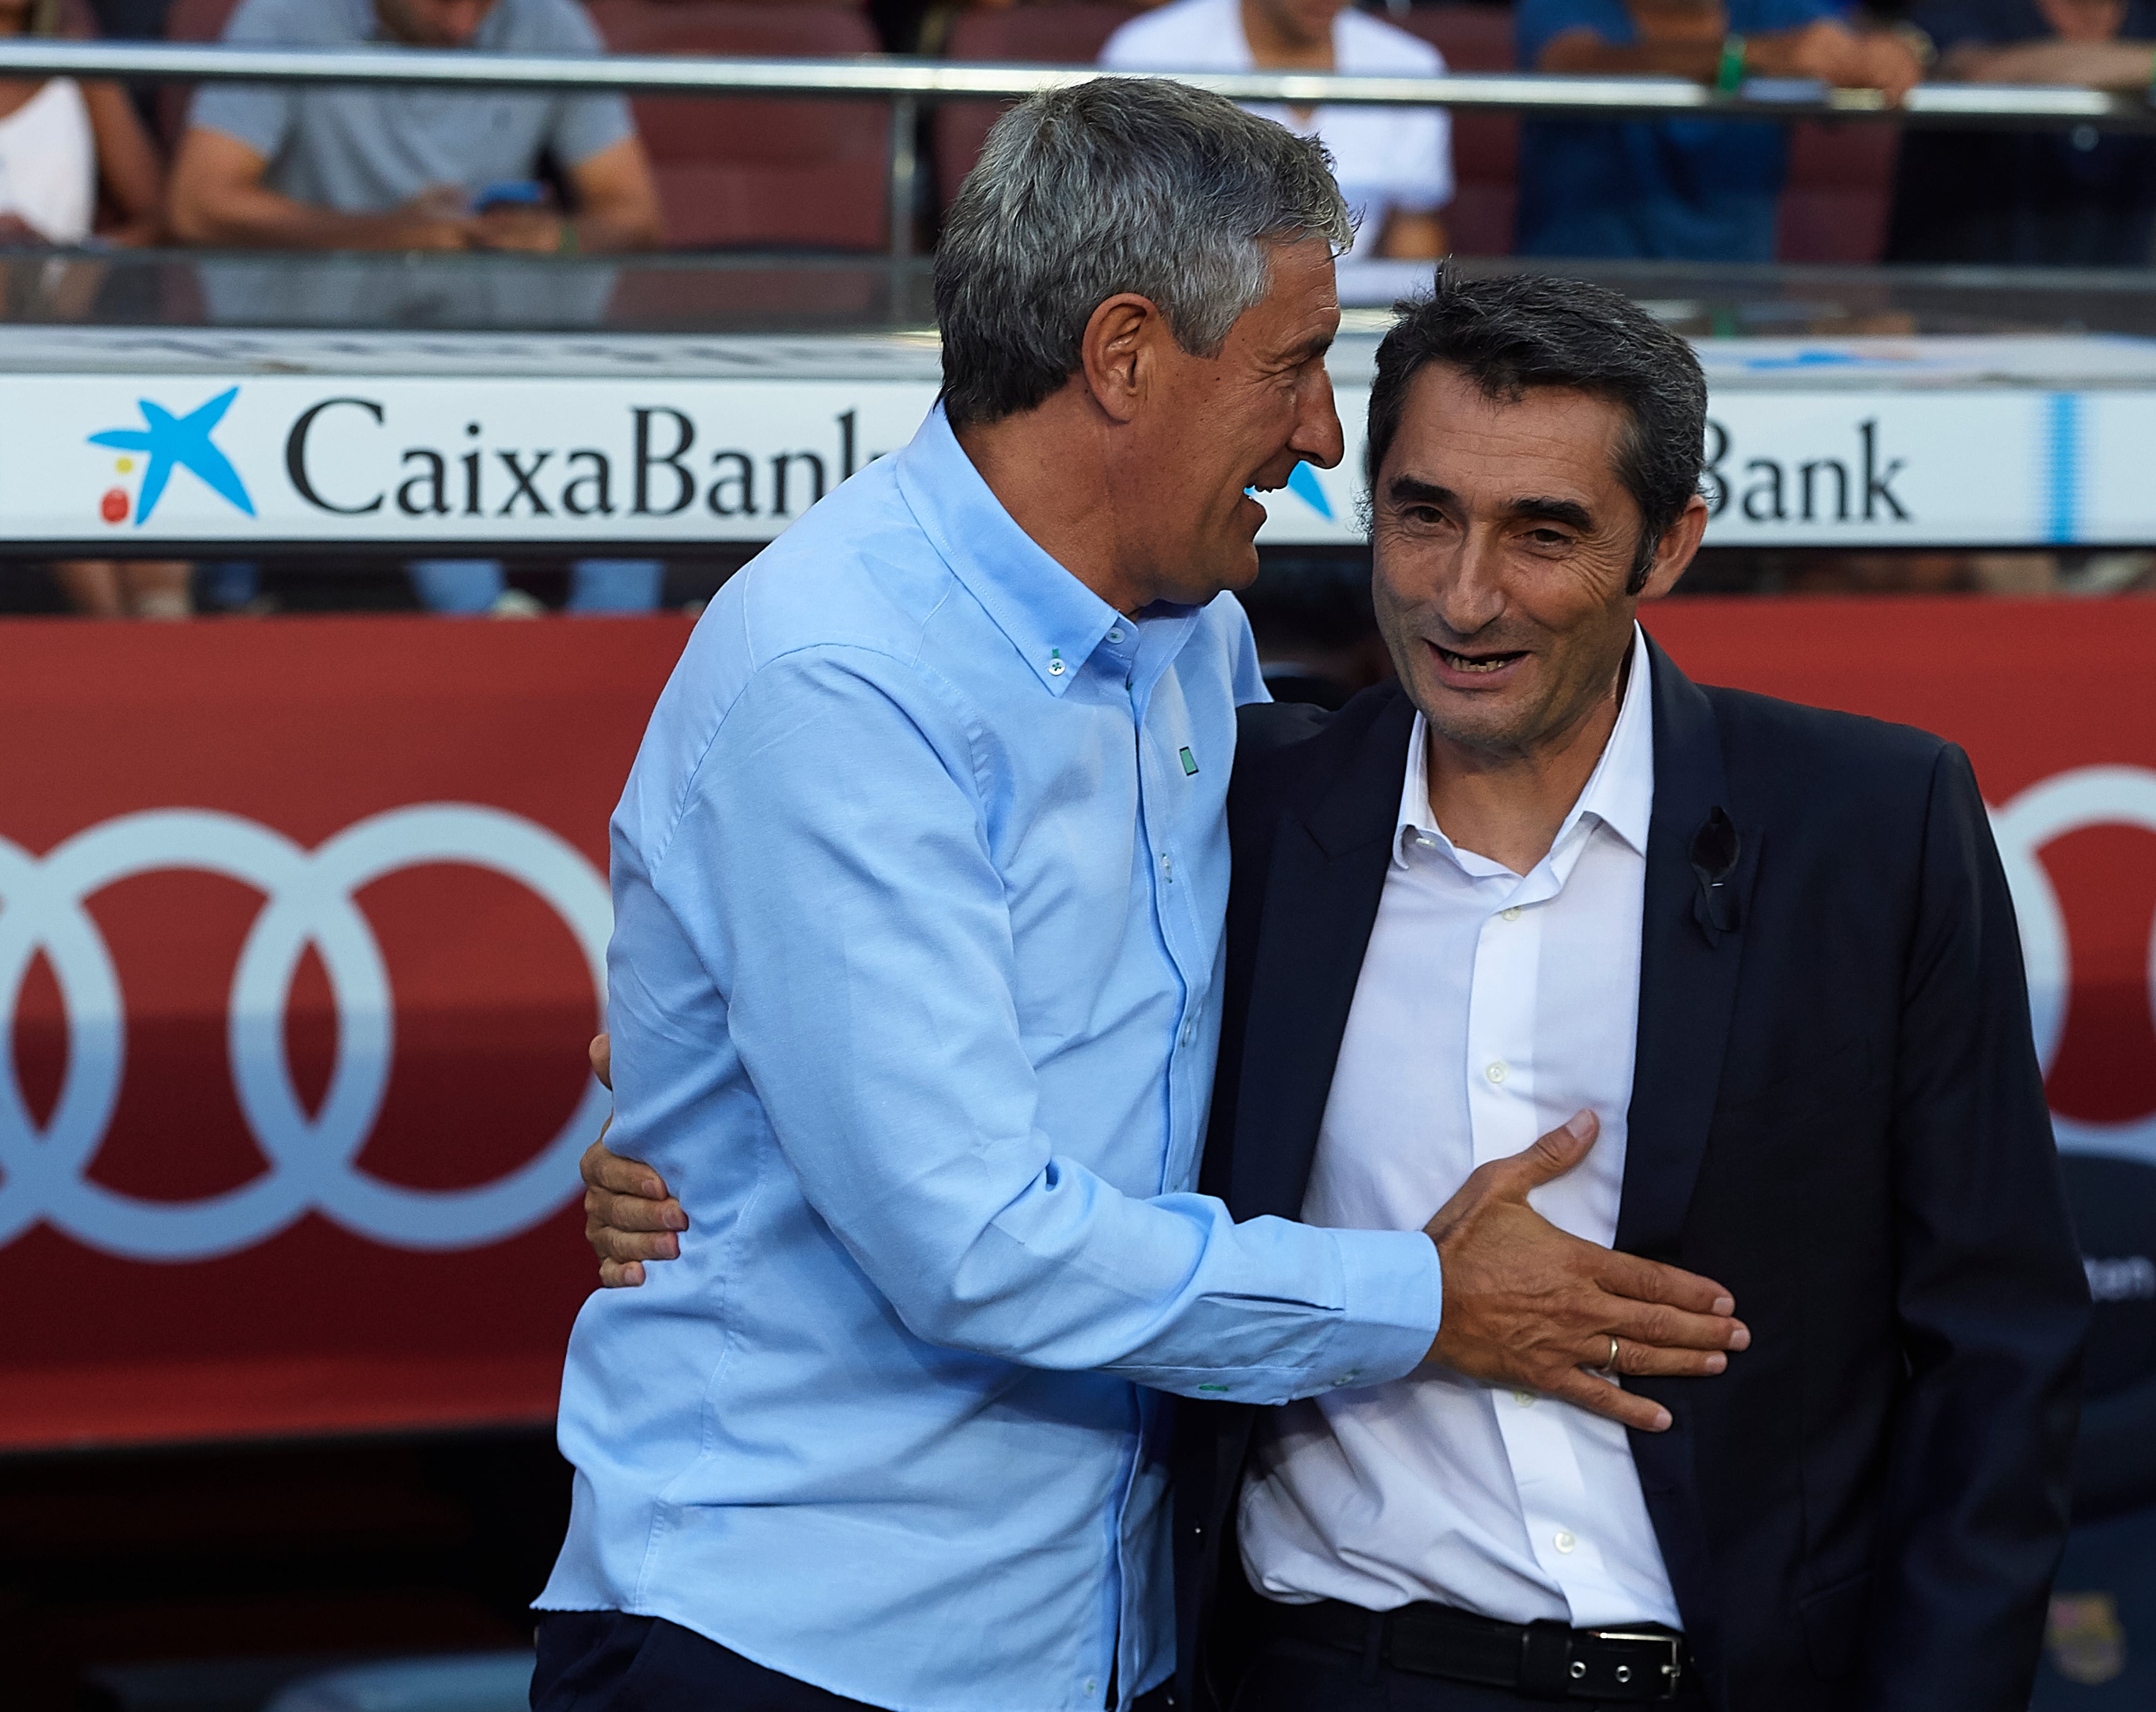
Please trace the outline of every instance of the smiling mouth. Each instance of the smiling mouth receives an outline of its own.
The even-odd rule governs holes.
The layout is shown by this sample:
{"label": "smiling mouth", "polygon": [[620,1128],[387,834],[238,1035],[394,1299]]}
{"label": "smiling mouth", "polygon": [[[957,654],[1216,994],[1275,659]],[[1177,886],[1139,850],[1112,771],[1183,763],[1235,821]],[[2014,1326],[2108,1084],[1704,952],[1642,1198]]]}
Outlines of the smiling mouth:
{"label": "smiling mouth", "polygon": [[1455,671],[1471,674],[1493,674],[1525,656],[1525,651],[1497,652],[1481,654],[1467,654],[1451,650],[1433,643],[1432,647],[1449,667]]}

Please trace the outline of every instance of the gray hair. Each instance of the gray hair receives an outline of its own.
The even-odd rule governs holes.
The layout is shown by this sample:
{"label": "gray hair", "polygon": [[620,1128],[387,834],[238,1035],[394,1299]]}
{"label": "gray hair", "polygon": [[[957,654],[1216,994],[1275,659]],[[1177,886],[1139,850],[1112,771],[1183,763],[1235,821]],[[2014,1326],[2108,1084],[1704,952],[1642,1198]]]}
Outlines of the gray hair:
{"label": "gray hair", "polygon": [[987,423],[1040,404],[1081,366],[1083,332],[1094,310],[1109,297],[1129,291],[1153,302],[1181,349],[1204,358],[1216,355],[1235,320],[1264,298],[1270,285],[1270,244],[1322,236],[1337,254],[1353,241],[1353,226],[1322,145],[1242,110],[1224,98],[1162,79],[1103,79],[1029,96],[997,121],[980,158],[952,199],[934,264],[934,299],[943,343],[943,400],[954,428]]}

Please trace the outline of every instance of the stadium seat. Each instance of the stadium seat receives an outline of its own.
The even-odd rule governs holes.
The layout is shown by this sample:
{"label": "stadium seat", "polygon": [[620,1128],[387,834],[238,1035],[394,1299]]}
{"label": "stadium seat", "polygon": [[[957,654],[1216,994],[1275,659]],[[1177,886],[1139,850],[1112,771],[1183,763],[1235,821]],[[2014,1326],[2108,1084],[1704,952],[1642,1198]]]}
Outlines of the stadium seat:
{"label": "stadium seat", "polygon": [[[888,107],[878,101],[655,98],[634,102],[638,126],[652,157],[670,248],[772,247],[865,251],[882,249],[887,239]],[[681,54],[758,57],[832,57],[875,53],[879,46],[871,26],[858,10],[830,5],[737,3],[737,0],[596,0],[589,10],[611,50],[622,54]]]}
{"label": "stadium seat", "polygon": [[1778,233],[1778,259],[1785,262],[1876,264],[1882,254],[1889,218],[1899,137],[1898,128],[1876,122],[1838,125],[1803,124],[1793,128],[1789,177],[1781,207]]}
{"label": "stadium seat", "polygon": [[[1455,254],[1499,256],[1512,253],[1514,233],[1518,122],[1511,115],[1454,113],[1452,131],[1456,194],[1444,216]],[[1496,72],[1514,69],[1514,42],[1510,8],[1464,4],[1414,6],[1404,17],[1391,19],[1439,49],[1450,71]]]}
{"label": "stadium seat", "polygon": [[[1003,10],[978,10],[963,13],[951,30],[945,56],[954,60],[1065,64],[1091,64],[1113,32],[1142,8],[1134,6],[1087,3],[1024,5]],[[945,103],[937,110],[932,134],[940,204],[947,206],[978,156],[990,127],[1008,103]]]}

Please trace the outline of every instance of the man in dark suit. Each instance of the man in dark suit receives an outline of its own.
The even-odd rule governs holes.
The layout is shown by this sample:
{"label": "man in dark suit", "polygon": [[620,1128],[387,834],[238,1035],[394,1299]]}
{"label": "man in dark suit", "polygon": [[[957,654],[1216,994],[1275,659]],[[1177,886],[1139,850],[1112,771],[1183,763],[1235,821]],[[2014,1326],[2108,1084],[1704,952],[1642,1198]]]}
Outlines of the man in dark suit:
{"label": "man in dark suit", "polygon": [[1369,446],[1377,609],[1400,676],[1332,715],[1286,706],[1245,709],[1233,793],[1228,1009],[1203,1182],[1234,1211],[1368,1226],[1502,1154],[1536,1115],[1588,1105],[1603,1120],[1595,1151],[1536,1203],[1573,1233],[1716,1278],[1742,1303],[1753,1344],[1719,1380],[1628,1379],[1675,1418],[1666,1435],[1629,1434],[1563,1405],[1421,1378],[1276,1411],[1187,1410],[1178,1500],[1185,1668],[1239,1710],[1491,1708],[1544,1697],[1624,1704],[1671,1694],[1738,1712],[2025,1707],[2061,1540],[2086,1291],[2060,1188],[2008,892],[1966,756],[1927,734],[1691,684],[1635,625],[1635,605],[1673,587],[1699,543],[1704,389],[1689,347],[1614,295],[1542,279],[1450,282],[1402,319],[1379,355]]}
{"label": "man in dark suit", "polygon": [[[1376,609],[1400,677],[1331,713],[1283,705],[1245,709],[1229,810],[1235,853],[1224,1035],[1202,1185],[1235,1212],[1366,1228],[1433,1224],[1446,1288],[1438,1359],[1407,1379],[1275,1410],[1193,1404],[1180,1411],[1176,1504],[1182,1699],[1240,1712],[1476,1712],[1535,1701],[1712,1705],[1722,1712],[2018,1712],[2025,1706],[2061,1540],[2087,1292],[2061,1192],[2007,891],[1967,758],[1926,734],[1691,684],[1636,626],[1636,604],[1671,589],[1699,546],[1705,387],[1690,348],[1620,296],[1567,281],[1440,279],[1433,300],[1407,310],[1380,352],[1369,441]],[[1615,1340],[1583,1363],[1574,1328],[1534,1311],[1537,1214],[1577,1239],[1718,1279],[1743,1307],[1751,1343],[1717,1377],[1671,1377],[1648,1349]],[[1491,1190],[1570,1112],[1583,1140],[1536,1171],[1532,1203]],[[1534,1390],[1489,1384],[1481,1346],[1548,1352]],[[1609,1382],[1635,1395],[1629,1428],[1578,1400]]]}

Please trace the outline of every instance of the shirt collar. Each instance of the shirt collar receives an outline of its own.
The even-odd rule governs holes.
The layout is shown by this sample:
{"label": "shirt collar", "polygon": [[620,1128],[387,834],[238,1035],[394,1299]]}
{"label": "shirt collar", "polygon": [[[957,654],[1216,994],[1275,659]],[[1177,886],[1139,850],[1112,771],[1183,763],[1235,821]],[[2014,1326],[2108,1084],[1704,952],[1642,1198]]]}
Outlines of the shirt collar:
{"label": "shirt collar", "polygon": [[[1618,717],[1593,773],[1553,843],[1553,853],[1562,849],[1578,823],[1591,814],[1644,858],[1651,814],[1654,782],[1650,665],[1643,633],[1635,621]],[[1428,796],[1428,729],[1425,716],[1418,711],[1413,727],[1394,846],[1393,863],[1404,867],[1406,843],[1411,835],[1430,836],[1452,848],[1435,819]]]}
{"label": "shirt collar", "polygon": [[901,493],[922,529],[950,569],[997,624],[1049,692],[1060,697],[1120,615],[1027,536],[1000,504],[956,438],[939,401],[909,444],[896,455],[896,476]]}

